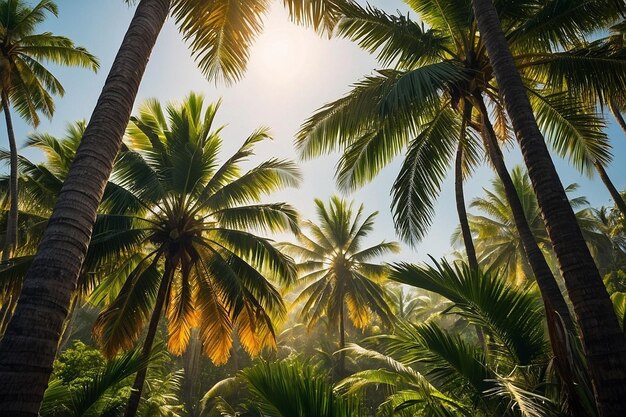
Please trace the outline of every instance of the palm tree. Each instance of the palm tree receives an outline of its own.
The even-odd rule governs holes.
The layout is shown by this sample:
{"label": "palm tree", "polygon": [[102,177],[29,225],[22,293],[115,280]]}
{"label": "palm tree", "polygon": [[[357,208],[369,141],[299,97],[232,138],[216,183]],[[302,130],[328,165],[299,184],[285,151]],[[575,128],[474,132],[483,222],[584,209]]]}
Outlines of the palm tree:
{"label": "palm tree", "polygon": [[[379,407],[380,415],[406,409],[412,415],[489,416],[493,415],[516,416],[595,415],[592,401],[590,409],[564,409],[562,386],[551,381],[550,359],[540,299],[532,292],[513,285],[494,271],[476,271],[466,264],[454,265],[443,261],[428,265],[394,264],[391,276],[392,280],[436,294],[447,299],[451,304],[443,314],[460,317],[481,328],[487,341],[487,349],[468,339],[466,332],[449,331],[434,322],[418,323],[399,322],[393,333],[367,338],[361,345],[350,345],[347,353],[367,367],[342,381],[337,386],[338,391],[352,396],[374,385],[382,385],[388,389],[389,395]],[[579,384],[574,394],[579,404],[585,404],[585,385]],[[575,343],[571,347],[572,363],[579,367],[580,363],[575,362]],[[583,382],[579,375],[569,375]]]}
{"label": "palm tree", "polygon": [[[295,267],[291,259],[277,250],[269,239],[258,236],[254,231],[298,231],[295,209],[284,203],[257,203],[263,196],[283,187],[297,184],[299,177],[295,165],[288,161],[271,159],[243,173],[240,165],[252,155],[255,145],[269,137],[266,129],[256,130],[244,143],[240,149],[221,166],[217,164],[221,143],[220,128],[214,129],[213,122],[220,103],[205,106],[202,96],[191,94],[179,105],[169,105],[164,109],[157,100],[149,100],[141,106],[128,131],[128,145],[122,152],[114,168],[112,182],[130,193],[142,208],[134,215],[103,214],[103,221],[114,225],[101,234],[94,234],[93,244],[124,242],[125,250],[116,255],[127,257],[132,266],[127,273],[112,274],[102,285],[100,292],[117,291],[117,295],[101,313],[94,326],[94,337],[107,356],[132,347],[148,324],[142,351],[145,356],[151,351],[161,316],[167,316],[168,349],[179,356],[185,351],[193,328],[199,329],[203,352],[217,364],[224,363],[229,357],[233,329],[237,330],[239,341],[250,354],[256,355],[264,346],[275,346],[272,318],[280,317],[285,311],[281,296],[268,279],[289,283],[295,279]],[[137,372],[126,414],[133,417],[138,407],[146,371]]]}
{"label": "palm tree", "polygon": [[[261,29],[260,20],[270,3],[264,0],[247,1],[221,0],[210,2],[195,0],[141,0],[120,47],[90,120],[73,164],[56,204],[54,211],[32,265],[28,270],[15,314],[0,344],[0,409],[36,416],[48,379],[70,300],[91,237],[98,207],[132,110],[132,106],[150,55],[162,26],[169,13],[173,15],[204,73],[208,76],[236,80],[245,68],[251,43]],[[337,0],[283,0],[293,19],[298,22],[311,25],[320,30],[332,27],[335,21]]]}
{"label": "palm tree", "polygon": [[[304,158],[336,149],[345,150],[337,171],[340,185],[350,188],[369,180],[407,145],[407,155],[393,190],[395,217],[399,232],[409,238],[422,236],[431,216],[434,198],[438,193],[455,144],[458,116],[468,104],[477,110],[479,122],[465,121],[483,136],[483,146],[505,186],[528,258],[542,293],[548,314],[559,313],[568,329],[573,329],[568,308],[551,271],[527,224],[497,143],[497,138],[506,139],[511,133],[487,51],[469,2],[434,2],[427,0],[416,0],[409,3],[432,29],[427,30],[403,16],[391,16],[372,8],[344,7],[346,17],[339,23],[339,31],[378,55],[383,63],[394,64],[394,69],[383,70],[361,82],[345,97],[325,106],[304,125],[298,143]],[[562,91],[604,97],[609,89],[620,89],[626,84],[621,54],[607,55],[602,44],[588,48],[572,48],[581,33],[587,33],[615,20],[619,14],[619,5],[607,5],[605,1],[590,1],[579,7],[559,0],[536,4],[532,2],[498,2],[499,11],[506,17],[507,38],[514,47],[515,61],[525,73],[524,94],[531,94],[542,128],[559,152],[576,157],[577,161],[585,166],[609,162],[608,142],[602,142],[596,132],[598,124],[596,115],[583,110]],[[496,111],[496,124],[492,127],[485,98],[489,99]],[[611,314],[606,296],[601,310],[606,318]],[[545,91],[548,84],[557,91]],[[612,341],[618,335],[612,330]],[[549,38],[552,42],[536,42]]]}
{"label": "palm tree", "polygon": [[388,324],[393,314],[386,300],[384,291],[379,282],[387,272],[386,266],[370,262],[375,257],[399,251],[399,245],[395,242],[383,242],[367,248],[363,247],[364,239],[373,228],[376,212],[363,218],[363,204],[355,210],[351,204],[335,196],[330,199],[327,207],[319,198],[315,200],[319,224],[310,221],[305,224],[311,235],[298,234],[299,244],[286,243],[282,246],[288,253],[301,258],[297,266],[300,276],[298,282],[306,286],[297,297],[293,304],[303,303],[299,317],[307,323],[310,330],[324,315],[328,318],[329,328],[338,329],[340,354],[337,371],[340,376],[345,375],[345,312],[355,328],[364,329],[375,315]]}
{"label": "palm tree", "polygon": [[[574,329],[567,305],[551,270],[535,240],[523,214],[523,207],[516,193],[498,143],[509,140],[511,130],[493,78],[491,67],[472,16],[470,2],[436,2],[422,0],[409,3],[432,29],[427,30],[403,15],[393,16],[372,7],[363,8],[355,5],[343,8],[344,16],[339,23],[339,32],[378,56],[383,65],[393,66],[359,82],[348,95],[323,107],[304,124],[297,141],[302,157],[307,158],[338,149],[343,151],[337,174],[339,186],[352,189],[369,181],[406,146],[406,157],[392,190],[394,216],[398,233],[412,244],[423,237],[432,218],[434,203],[456,148],[455,183],[458,210],[469,262],[473,263],[473,246],[466,217],[461,184],[463,177],[471,172],[479,160],[481,145],[503,182],[525,252],[536,278],[549,311],[557,311],[569,329]],[[553,5],[549,2],[542,11],[552,21],[547,25],[537,23],[521,1],[514,4],[499,4],[511,19],[508,36],[516,43],[516,58],[524,68],[536,113],[541,116],[542,126],[558,152],[571,157],[581,170],[608,161],[610,157],[609,146],[599,117],[580,101],[567,101],[563,93],[545,90],[545,74],[558,67],[563,75],[578,61],[578,52],[553,52],[549,44],[530,45],[535,38],[550,36],[554,24],[557,30],[565,30],[582,10],[571,13],[565,8],[552,15]],[[591,55],[585,69],[595,73],[605,58]],[[620,58],[612,57],[609,61],[613,69],[611,74],[621,80],[618,69]],[[496,116],[495,126],[491,124],[485,98],[489,99]]]}
{"label": "palm tree", "polygon": [[21,0],[2,0],[0,6],[0,97],[7,127],[8,139],[11,157],[10,162],[10,206],[4,245],[1,260],[7,260],[12,254],[17,244],[18,188],[18,161],[17,148],[10,111],[13,106],[23,118],[36,127],[39,122],[39,112],[51,119],[54,111],[53,95],[64,95],[62,84],[43,66],[42,61],[59,65],[84,67],[97,70],[99,66],[97,59],[84,48],[75,46],[70,39],[48,33],[36,33],[37,26],[45,20],[47,12],[57,16],[57,5],[51,0],[41,0],[38,4],[31,8]]}
{"label": "palm tree", "polygon": [[[482,215],[472,215],[469,220],[470,226],[474,232],[480,261],[484,267],[494,269],[501,269],[504,275],[517,284],[522,285],[531,274],[531,269],[525,257],[513,216],[511,208],[508,203],[502,182],[497,178],[493,178],[491,190],[484,189],[485,196],[476,198],[471,203],[470,207],[478,209]],[[552,266],[554,257],[552,249],[528,175],[520,166],[516,166],[511,173],[511,178],[523,207],[525,217],[539,246]],[[576,213],[587,242],[594,249],[593,253],[602,254],[607,247],[605,239],[593,230],[587,219],[587,209],[582,209]],[[574,197],[569,200],[573,208],[577,209],[589,205],[585,197]],[[578,184],[571,184],[566,188],[566,192],[571,193],[578,189]]]}
{"label": "palm tree", "polygon": [[[472,0],[475,15],[498,85],[500,94],[512,123],[550,236],[580,327],[590,374],[600,415],[604,417],[623,415],[626,410],[626,339],[618,324],[610,299],[579,228],[573,211],[567,200],[566,194],[555,169],[538,126],[525,88],[500,23],[500,18],[491,0]],[[576,22],[578,27],[597,25],[590,10],[585,10],[586,15]],[[606,9],[624,6],[618,2],[597,2]],[[597,6],[590,2],[590,7]]]}

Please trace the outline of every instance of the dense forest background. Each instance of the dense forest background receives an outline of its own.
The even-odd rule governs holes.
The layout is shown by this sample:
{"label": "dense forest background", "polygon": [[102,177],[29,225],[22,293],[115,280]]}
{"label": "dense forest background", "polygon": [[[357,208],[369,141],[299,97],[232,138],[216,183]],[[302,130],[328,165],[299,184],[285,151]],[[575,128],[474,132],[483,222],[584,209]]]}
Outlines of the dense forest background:
{"label": "dense forest background", "polygon": [[[0,96],[8,146],[0,154],[8,169],[0,179],[0,413],[13,416],[431,416],[618,417],[626,412],[626,207],[621,156],[626,146],[626,34],[624,2],[613,0],[489,1],[408,0],[398,3],[333,0],[236,1],[150,0],[98,5],[0,0]],[[103,30],[84,17],[87,12],[111,24]]]}

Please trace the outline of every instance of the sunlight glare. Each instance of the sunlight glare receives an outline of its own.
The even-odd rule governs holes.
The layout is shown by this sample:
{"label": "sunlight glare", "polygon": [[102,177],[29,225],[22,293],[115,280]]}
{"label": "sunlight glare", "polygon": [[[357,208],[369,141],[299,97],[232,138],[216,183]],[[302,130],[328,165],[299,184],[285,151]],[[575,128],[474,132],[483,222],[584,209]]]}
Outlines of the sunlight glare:
{"label": "sunlight glare", "polygon": [[249,68],[249,75],[258,79],[272,88],[283,91],[293,88],[296,84],[305,80],[312,71],[316,60],[316,53],[319,49],[320,38],[311,31],[296,26],[290,23],[285,16],[276,16],[272,13],[266,24],[264,31],[255,44],[252,50]]}

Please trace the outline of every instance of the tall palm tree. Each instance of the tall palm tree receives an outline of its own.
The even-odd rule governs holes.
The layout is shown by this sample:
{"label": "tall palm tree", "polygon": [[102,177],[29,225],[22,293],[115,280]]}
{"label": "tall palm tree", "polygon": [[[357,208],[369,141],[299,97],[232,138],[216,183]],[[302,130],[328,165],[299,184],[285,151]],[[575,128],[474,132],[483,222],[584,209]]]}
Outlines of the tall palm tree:
{"label": "tall palm tree", "polygon": [[[266,0],[241,1],[237,0],[217,0],[209,2],[194,0],[141,0],[116,56],[56,205],[34,261],[27,274],[15,314],[0,344],[0,409],[28,416],[36,416],[50,373],[52,363],[70,300],[92,233],[98,207],[131,114],[132,106],[154,45],[166,18],[171,12],[188,42],[202,70],[207,76],[235,80],[243,73],[251,44],[261,29],[260,20],[270,3]],[[283,0],[295,22],[313,25],[317,29],[327,29],[334,24],[338,0]]]}
{"label": "tall palm tree", "polygon": [[[610,299],[588,249],[546,146],[534,114],[523,82],[503,31],[498,13],[491,0],[472,0],[474,12],[498,85],[499,91],[512,123],[550,236],[580,327],[589,369],[600,414],[604,417],[623,415],[626,411],[626,339],[618,324]],[[579,28],[586,24],[597,25],[590,10],[585,10],[586,15],[576,22]],[[598,6],[607,9],[615,7],[624,8],[620,2],[605,2]],[[561,35],[568,36],[567,32],[561,31]],[[599,5],[589,2],[591,7]]]}
{"label": "tall palm tree", "polygon": [[0,98],[4,112],[7,129],[10,154],[10,207],[2,256],[2,260],[7,260],[12,254],[17,243],[18,189],[18,158],[16,141],[10,111],[12,107],[16,109],[20,116],[36,127],[39,122],[39,112],[51,119],[54,111],[53,95],[64,95],[64,90],[61,84],[42,63],[49,63],[68,66],[79,66],[96,70],[99,66],[97,59],[84,48],[75,46],[70,39],[47,32],[36,33],[37,26],[45,20],[47,13],[57,16],[57,5],[51,0],[42,0],[31,8],[21,0],[2,0],[0,6]]}
{"label": "tall palm tree", "polygon": [[[471,172],[478,162],[481,146],[504,184],[525,251],[542,292],[547,308],[558,312],[569,328],[573,329],[569,311],[555,279],[523,215],[523,209],[511,180],[498,144],[509,137],[508,121],[494,85],[491,67],[470,11],[470,2],[437,2],[441,9],[426,0],[409,3],[432,29],[427,30],[403,15],[394,16],[372,7],[346,6],[338,27],[339,32],[378,56],[383,65],[393,66],[359,82],[348,95],[323,107],[304,124],[297,141],[302,157],[309,158],[334,149],[343,150],[337,174],[340,187],[354,188],[367,182],[406,147],[406,158],[392,189],[394,217],[399,234],[411,243],[423,237],[432,218],[434,203],[456,148],[455,179],[458,211],[467,251],[473,252],[460,186],[463,176]],[[595,114],[581,111],[575,104],[565,105],[563,95],[545,90],[544,73],[557,63],[576,61],[577,55],[569,52],[553,53],[549,45],[540,44],[529,53],[527,46],[534,37],[548,37],[550,29],[534,21],[523,5],[501,3],[501,7],[510,9],[511,20],[509,36],[517,42],[516,59],[525,67],[529,85],[528,90],[534,97],[535,109],[542,117],[542,126],[559,152],[568,155],[577,155],[581,169],[596,161],[607,161],[610,156],[606,137],[598,133],[601,122]],[[572,13],[559,9],[551,24],[567,27],[580,11]],[[496,121],[492,126],[484,96],[495,109]],[[543,13],[549,14],[552,6],[546,3]],[[598,57],[591,57],[595,64],[603,60]],[[567,139],[560,138],[565,131]],[[454,9],[455,13],[442,12]]]}
{"label": "tall palm tree", "polygon": [[[157,100],[150,100],[141,106],[128,131],[128,147],[123,150],[114,168],[112,181],[131,194],[142,208],[134,215],[103,214],[104,221],[118,226],[94,236],[93,243],[126,242],[124,252],[132,265],[128,273],[112,274],[99,291],[110,292],[118,288],[117,295],[101,313],[94,326],[95,339],[107,355],[112,356],[120,350],[132,347],[148,324],[142,351],[145,356],[151,352],[161,315],[168,317],[168,349],[179,356],[185,351],[193,328],[199,329],[203,352],[219,365],[229,358],[233,329],[237,329],[239,341],[248,352],[255,356],[263,347],[275,345],[272,317],[279,317],[285,313],[281,295],[268,279],[289,283],[295,279],[295,266],[290,258],[277,250],[269,239],[258,236],[254,231],[298,231],[295,209],[284,203],[258,203],[261,197],[281,188],[297,184],[299,175],[293,162],[271,159],[243,173],[240,165],[253,154],[255,145],[269,137],[266,129],[258,129],[247,139],[239,150],[222,165],[218,165],[218,153],[222,143],[219,129],[212,125],[220,103],[205,106],[202,96],[191,94],[179,105],[169,105],[164,109]],[[137,373],[126,415],[135,416],[147,372],[143,369]]]}
{"label": "tall palm tree", "polygon": [[[407,145],[407,157],[394,188],[395,217],[400,233],[419,237],[423,234],[448,165],[455,138],[459,137],[450,126],[459,125],[458,116],[467,102],[478,111],[478,120],[475,126],[483,137],[483,146],[505,186],[528,258],[542,293],[548,314],[559,313],[569,329],[573,329],[568,308],[551,271],[524,218],[522,209],[497,144],[497,133],[504,140],[511,131],[492,66],[469,1],[457,2],[414,0],[409,3],[432,29],[427,30],[403,16],[391,16],[372,8],[349,7],[344,9],[347,18],[340,21],[339,30],[365,48],[378,54],[381,61],[394,65],[393,69],[383,70],[359,83],[347,96],[324,107],[304,125],[299,140],[303,157],[311,156],[338,148],[345,149],[338,171],[339,183],[350,188],[369,180]],[[525,73],[525,94],[530,94],[543,129],[558,151],[567,155],[586,154],[585,158],[576,158],[586,166],[609,161],[608,143],[595,134],[597,118],[570,102],[562,91],[605,97],[608,89],[619,89],[626,84],[622,54],[607,55],[602,45],[591,48],[573,48],[582,33],[588,33],[617,19],[621,5],[591,0],[578,7],[560,0],[538,3],[530,1],[496,3],[506,20],[507,36],[514,50],[514,60]],[[490,124],[487,97],[496,112],[496,125]],[[608,303],[603,302],[604,316],[611,314]],[[588,122],[579,124],[581,113]],[[544,91],[548,84],[557,91]],[[550,38],[550,43],[536,41]]]}
{"label": "tall palm tree", "polygon": [[335,196],[330,199],[327,207],[319,198],[315,200],[319,224],[310,221],[305,224],[311,235],[298,234],[299,244],[289,243],[283,244],[283,248],[289,253],[301,258],[297,266],[300,276],[298,282],[306,286],[297,297],[293,304],[303,303],[299,317],[308,323],[309,328],[315,325],[322,317],[326,316],[330,327],[339,331],[340,356],[336,370],[341,377],[345,374],[345,334],[346,314],[355,327],[363,329],[375,315],[388,324],[393,313],[386,300],[385,293],[379,282],[386,275],[386,266],[370,262],[376,257],[399,251],[399,245],[395,242],[382,242],[376,245],[364,248],[363,242],[367,235],[373,228],[376,212],[364,217],[363,204],[355,210],[352,204]]}

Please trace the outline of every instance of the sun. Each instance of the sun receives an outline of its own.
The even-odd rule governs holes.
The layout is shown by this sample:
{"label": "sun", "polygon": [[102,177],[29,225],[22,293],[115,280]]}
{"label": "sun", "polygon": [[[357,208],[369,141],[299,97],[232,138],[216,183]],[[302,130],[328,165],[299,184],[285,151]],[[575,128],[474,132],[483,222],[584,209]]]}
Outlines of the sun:
{"label": "sun", "polygon": [[289,22],[287,16],[275,16],[272,12],[267,21],[263,32],[252,48],[248,71],[251,76],[259,79],[275,88],[282,89],[289,88],[308,75],[314,72],[316,63],[317,54],[320,48],[321,38],[311,31],[293,24]]}

